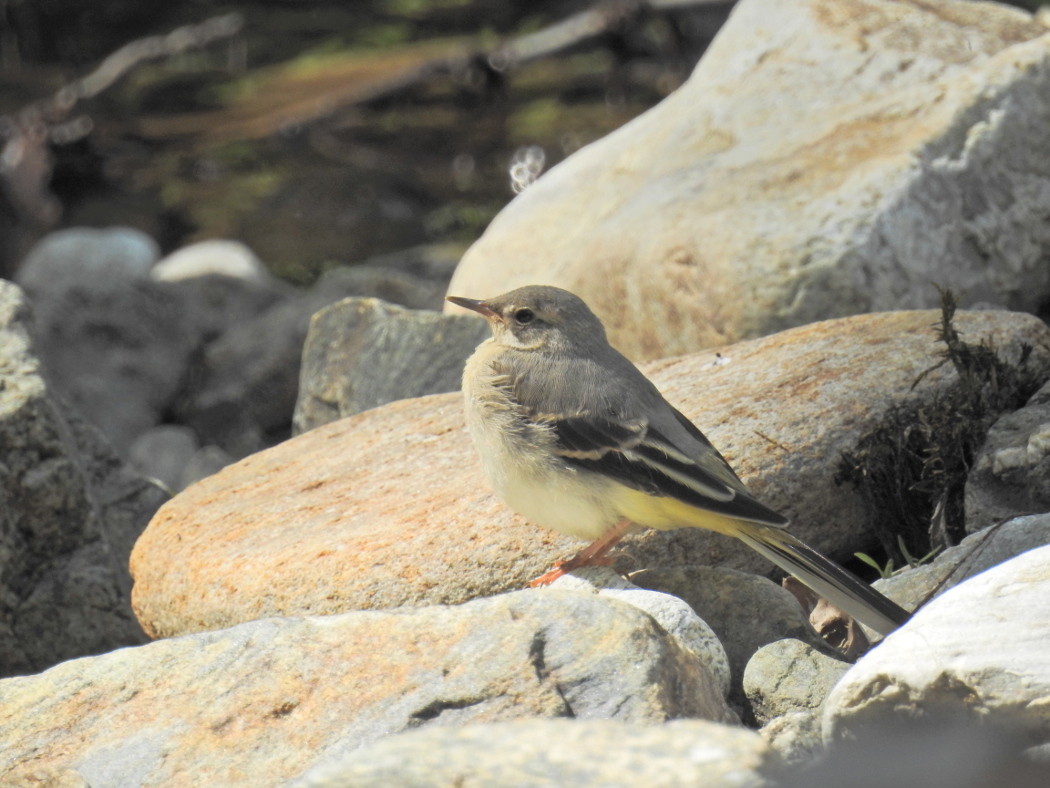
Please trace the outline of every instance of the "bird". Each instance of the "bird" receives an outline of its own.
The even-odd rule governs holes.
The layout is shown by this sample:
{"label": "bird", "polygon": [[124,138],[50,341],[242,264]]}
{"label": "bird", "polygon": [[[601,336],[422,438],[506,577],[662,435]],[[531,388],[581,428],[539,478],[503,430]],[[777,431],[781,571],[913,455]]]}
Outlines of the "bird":
{"label": "bird", "polygon": [[702,431],[665,399],[653,383],[628,359],[609,344],[604,325],[580,297],[559,287],[531,285],[483,300],[447,295],[447,301],[485,317],[493,336],[481,343],[464,367],[463,386],[467,426],[490,484],[509,507],[533,523],[591,543],[530,585],[546,585],[577,567],[612,563],[606,554],[629,532],[640,526],[660,530],[695,527],[737,538],[863,624],[885,636],[906,622],[910,614],[867,584],[787,531],[788,519],[757,500]]}

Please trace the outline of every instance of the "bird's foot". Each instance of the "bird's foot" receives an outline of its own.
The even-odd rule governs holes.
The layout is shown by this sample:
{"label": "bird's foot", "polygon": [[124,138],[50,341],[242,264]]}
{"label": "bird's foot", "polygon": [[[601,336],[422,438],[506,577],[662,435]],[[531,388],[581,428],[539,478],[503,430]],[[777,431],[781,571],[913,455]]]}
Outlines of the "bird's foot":
{"label": "bird's foot", "polygon": [[598,556],[589,558],[578,555],[571,559],[555,562],[551,570],[531,581],[528,586],[534,588],[548,586],[559,578],[568,574],[577,569],[589,566],[610,566],[614,564],[614,558],[607,556]]}

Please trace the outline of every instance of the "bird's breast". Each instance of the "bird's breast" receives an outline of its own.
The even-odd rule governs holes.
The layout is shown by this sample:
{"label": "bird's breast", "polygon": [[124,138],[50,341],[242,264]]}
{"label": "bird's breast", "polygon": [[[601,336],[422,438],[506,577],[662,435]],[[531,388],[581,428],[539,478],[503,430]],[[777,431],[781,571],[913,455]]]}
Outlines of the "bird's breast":
{"label": "bird's breast", "polygon": [[619,518],[613,503],[613,483],[601,476],[574,468],[554,452],[556,436],[551,425],[532,420],[527,409],[515,399],[513,381],[498,365],[494,366],[488,349],[483,345],[468,362],[464,377],[464,392],[468,430],[478,451],[485,474],[495,490],[510,507],[533,523],[579,538],[593,540],[604,534]]}

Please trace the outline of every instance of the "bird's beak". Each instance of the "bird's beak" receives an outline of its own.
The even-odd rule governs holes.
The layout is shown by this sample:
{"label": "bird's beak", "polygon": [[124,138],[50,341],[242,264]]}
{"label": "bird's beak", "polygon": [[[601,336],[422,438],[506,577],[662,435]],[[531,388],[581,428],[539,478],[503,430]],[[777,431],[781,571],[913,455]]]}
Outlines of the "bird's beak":
{"label": "bird's beak", "polygon": [[455,296],[446,296],[446,300],[456,305],[479,313],[487,319],[492,320],[503,321],[499,314],[483,301]]}

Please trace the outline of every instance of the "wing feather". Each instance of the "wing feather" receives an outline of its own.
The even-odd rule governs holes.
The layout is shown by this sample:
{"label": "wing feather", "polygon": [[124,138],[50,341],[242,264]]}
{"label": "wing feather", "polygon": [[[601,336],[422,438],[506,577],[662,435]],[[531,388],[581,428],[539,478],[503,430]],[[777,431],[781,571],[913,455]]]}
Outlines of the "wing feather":
{"label": "wing feather", "polygon": [[[624,484],[652,495],[672,497],[701,509],[778,527],[787,525],[787,519],[752,498],[707,439],[675,410],[676,416],[690,424],[691,430],[702,438],[700,452],[692,458],[643,420],[630,421],[581,413],[570,417],[538,417],[551,425],[555,438],[555,450],[573,466],[611,477]],[[732,485],[706,466],[716,460],[718,470],[738,483]]]}

